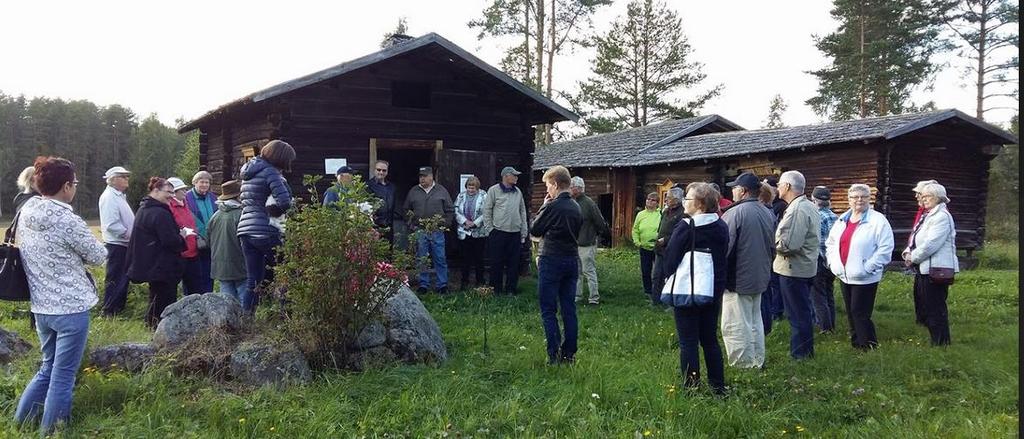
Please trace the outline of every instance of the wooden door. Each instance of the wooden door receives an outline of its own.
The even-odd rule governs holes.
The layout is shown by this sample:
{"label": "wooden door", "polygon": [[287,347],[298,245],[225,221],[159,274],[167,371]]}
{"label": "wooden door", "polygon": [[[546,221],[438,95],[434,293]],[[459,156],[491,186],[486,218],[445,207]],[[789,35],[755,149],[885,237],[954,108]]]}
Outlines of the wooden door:
{"label": "wooden door", "polygon": [[481,189],[485,190],[491,185],[497,182],[496,160],[494,152],[478,151],[443,149],[438,152],[435,174],[437,181],[449,190],[453,199],[464,189],[461,185],[461,175],[466,174],[476,175],[481,182]]}

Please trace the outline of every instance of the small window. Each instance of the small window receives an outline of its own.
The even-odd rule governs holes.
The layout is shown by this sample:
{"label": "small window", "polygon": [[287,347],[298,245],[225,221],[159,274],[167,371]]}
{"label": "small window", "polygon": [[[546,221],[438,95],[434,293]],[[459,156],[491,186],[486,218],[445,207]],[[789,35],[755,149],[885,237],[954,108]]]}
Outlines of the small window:
{"label": "small window", "polygon": [[392,81],[392,105],[396,107],[417,108],[425,109],[430,107],[430,99],[431,93],[429,83],[398,81]]}

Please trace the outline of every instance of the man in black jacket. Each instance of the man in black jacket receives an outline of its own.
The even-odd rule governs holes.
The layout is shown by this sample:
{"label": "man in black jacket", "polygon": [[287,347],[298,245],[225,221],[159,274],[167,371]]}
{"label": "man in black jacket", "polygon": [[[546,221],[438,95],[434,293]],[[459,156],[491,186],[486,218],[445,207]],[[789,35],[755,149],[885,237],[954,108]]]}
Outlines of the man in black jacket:
{"label": "man in black jacket", "polygon": [[[542,238],[538,261],[538,293],[547,346],[548,364],[573,363],[577,349],[577,323],[574,299],[578,277],[578,238],[582,221],[580,206],[569,196],[570,174],[564,166],[555,166],[546,171],[543,177],[547,190],[545,201],[529,230],[530,236]],[[555,314],[560,308],[565,338],[563,343]]]}

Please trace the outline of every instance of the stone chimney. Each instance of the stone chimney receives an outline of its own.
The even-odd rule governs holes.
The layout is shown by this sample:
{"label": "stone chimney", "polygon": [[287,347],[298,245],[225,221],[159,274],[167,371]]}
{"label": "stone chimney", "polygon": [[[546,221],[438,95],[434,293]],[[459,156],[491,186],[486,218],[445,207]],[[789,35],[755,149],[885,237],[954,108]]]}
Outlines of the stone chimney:
{"label": "stone chimney", "polygon": [[388,36],[383,45],[384,49],[390,48],[414,39],[414,37],[408,35],[396,33]]}

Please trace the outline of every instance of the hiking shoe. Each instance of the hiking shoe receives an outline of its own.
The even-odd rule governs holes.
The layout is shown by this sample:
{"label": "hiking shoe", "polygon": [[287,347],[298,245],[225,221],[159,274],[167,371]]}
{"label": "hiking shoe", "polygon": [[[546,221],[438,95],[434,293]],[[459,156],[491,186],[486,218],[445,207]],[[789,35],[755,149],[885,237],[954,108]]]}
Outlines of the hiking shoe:
{"label": "hiking shoe", "polygon": [[448,294],[449,291],[447,286],[443,286],[445,287],[441,287],[435,292],[440,295],[444,295]]}
{"label": "hiking shoe", "polygon": [[595,301],[591,300],[593,301],[588,301],[588,305],[598,306],[599,305],[599,301]]}
{"label": "hiking shoe", "polygon": [[562,364],[573,365],[575,362],[575,356],[573,355],[571,356],[562,356],[558,361]]}

